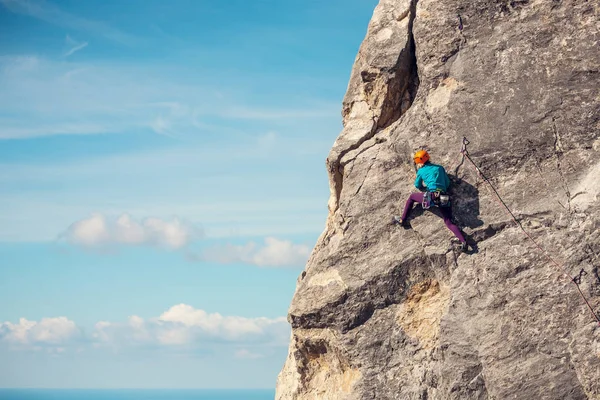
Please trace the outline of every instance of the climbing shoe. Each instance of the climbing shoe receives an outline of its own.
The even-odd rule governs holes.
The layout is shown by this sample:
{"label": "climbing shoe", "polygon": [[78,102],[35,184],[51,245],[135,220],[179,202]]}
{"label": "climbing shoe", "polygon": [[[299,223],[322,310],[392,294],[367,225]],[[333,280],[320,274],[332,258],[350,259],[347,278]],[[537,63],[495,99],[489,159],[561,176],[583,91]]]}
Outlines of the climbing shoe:
{"label": "climbing shoe", "polygon": [[409,229],[410,227],[410,226],[407,221],[403,220],[402,219],[400,216],[393,216],[392,220],[392,224],[397,224],[401,226],[405,229]]}
{"label": "climbing shoe", "polygon": [[468,244],[465,242],[460,242],[458,239],[454,238],[452,239],[451,240],[451,244],[449,248],[449,249],[453,249],[458,250],[462,252],[468,252],[469,248],[468,249]]}

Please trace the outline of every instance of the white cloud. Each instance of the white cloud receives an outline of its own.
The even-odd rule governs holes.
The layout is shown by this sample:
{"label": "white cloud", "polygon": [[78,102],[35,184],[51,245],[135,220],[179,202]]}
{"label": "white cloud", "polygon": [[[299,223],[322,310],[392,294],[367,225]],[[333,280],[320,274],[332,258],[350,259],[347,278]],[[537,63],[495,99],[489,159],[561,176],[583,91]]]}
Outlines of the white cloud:
{"label": "white cloud", "polygon": [[115,244],[132,245],[152,245],[175,249],[184,248],[190,241],[202,235],[200,229],[175,218],[169,221],[158,218],[150,217],[138,222],[125,213],[115,219],[108,218],[102,214],[94,214],[88,218],[73,223],[61,237],[74,244],[93,247]]}
{"label": "white cloud", "polygon": [[239,343],[249,342],[266,344],[285,345],[289,337],[289,326],[284,317],[272,319],[262,317],[256,318],[249,318],[234,316],[223,316],[218,313],[210,313],[185,304],[180,304],[172,307],[158,317],[145,320],[136,316],[130,317],[127,323],[121,324],[102,321],[96,324],[92,337],[98,343],[115,346],[132,345],[175,346],[200,346],[210,342]]}
{"label": "white cloud", "polygon": [[229,245],[206,250],[200,259],[207,261],[211,261],[221,263],[246,263],[256,265],[262,267],[278,267],[303,266],[306,262],[310,254],[311,250],[307,245],[295,244],[287,240],[283,240],[273,237],[266,237],[263,246],[259,246],[254,242],[250,242],[244,245]]}
{"label": "white cloud", "polygon": [[90,338],[96,345],[106,344],[133,345],[140,345],[153,343],[154,339],[147,329],[145,319],[134,315],[129,317],[127,323],[116,323],[105,321],[100,321],[96,323]]}
{"label": "white cloud", "polygon": [[181,327],[185,327],[188,329],[196,329],[203,334],[214,337],[219,337],[228,340],[239,340],[249,336],[261,335],[265,333],[264,330],[273,324],[284,322],[286,320],[278,319],[273,320],[265,318],[247,318],[231,316],[229,317],[223,316],[218,313],[210,314],[204,311],[185,304],[180,304],[172,307],[158,318],[158,322],[168,322]]}
{"label": "white cloud", "polygon": [[310,248],[305,245],[296,245],[289,241],[281,240],[271,237],[267,237],[265,240],[265,246],[254,253],[251,259],[257,266],[286,266],[301,265],[305,264],[310,254]]}
{"label": "white cloud", "polygon": [[[22,318],[18,323],[0,322],[0,343],[8,344],[11,348],[23,350],[27,349],[36,351],[50,348],[55,354],[74,349],[79,352],[86,349],[107,347],[120,350],[144,347],[149,348],[169,348],[180,347],[192,349],[205,349],[217,345],[234,346],[238,349],[248,345],[256,348],[278,346],[286,346],[289,340],[290,328],[285,318],[250,318],[235,316],[224,316],[218,313],[210,313],[185,304],[180,304],[172,307],[157,317],[146,319],[133,315],[125,322],[98,321],[88,335],[72,321],[64,317],[52,318],[44,318],[39,321],[32,321]],[[244,358],[256,358],[257,354],[242,350],[238,356]]]}
{"label": "white cloud", "polygon": [[64,54],[65,57],[71,56],[71,55],[80,50],[88,46],[88,42],[79,42],[75,40],[68,35],[67,34],[65,41],[68,48]]}
{"label": "white cloud", "polygon": [[[110,218],[97,212],[88,218],[73,223],[59,238],[64,239],[73,244],[89,247],[102,247],[110,245],[152,245],[175,250],[185,247],[192,241],[201,237],[202,233],[199,228],[175,218],[169,221],[152,217],[146,218],[139,222],[135,220],[126,213],[117,218]],[[254,242],[250,242],[244,245],[227,244],[206,249],[200,256],[189,252],[189,260],[214,262],[223,264],[234,263],[243,263],[255,265],[261,267],[280,267],[303,266],[309,257],[311,250],[308,246],[272,237],[266,237],[262,246]]]}
{"label": "white cloud", "polygon": [[64,343],[80,335],[80,331],[74,322],[69,320],[65,317],[58,317],[56,318],[44,318],[38,322],[21,318],[18,323],[14,324],[10,322],[0,323],[0,340],[14,344],[27,345],[52,344],[56,345]]}
{"label": "white cloud", "polygon": [[69,227],[67,235],[70,241],[78,244],[89,245],[93,245],[102,244],[110,241],[110,232],[109,234],[106,220],[104,216],[97,214],[87,219],[75,222]]}

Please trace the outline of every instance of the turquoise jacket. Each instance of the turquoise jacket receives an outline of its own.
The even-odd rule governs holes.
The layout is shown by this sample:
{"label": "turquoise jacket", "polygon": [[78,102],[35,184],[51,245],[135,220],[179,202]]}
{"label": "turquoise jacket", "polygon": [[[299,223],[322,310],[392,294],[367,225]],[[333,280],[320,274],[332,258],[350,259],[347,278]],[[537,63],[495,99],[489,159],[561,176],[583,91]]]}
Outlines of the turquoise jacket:
{"label": "turquoise jacket", "polygon": [[427,162],[417,172],[417,176],[414,184],[417,189],[430,191],[441,190],[446,192],[450,185],[450,181],[447,174],[442,166]]}

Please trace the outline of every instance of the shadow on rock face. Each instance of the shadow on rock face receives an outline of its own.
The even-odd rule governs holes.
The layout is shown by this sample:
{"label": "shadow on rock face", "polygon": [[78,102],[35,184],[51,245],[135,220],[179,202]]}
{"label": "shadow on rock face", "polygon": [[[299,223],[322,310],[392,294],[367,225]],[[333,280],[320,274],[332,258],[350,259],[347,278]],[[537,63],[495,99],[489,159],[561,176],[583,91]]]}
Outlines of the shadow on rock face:
{"label": "shadow on rock face", "polygon": [[453,217],[460,227],[467,227],[473,229],[483,226],[484,222],[479,219],[480,208],[479,203],[479,190],[471,184],[452,175],[449,175],[452,183],[450,191],[452,198],[452,207]]}
{"label": "shadow on rock face", "polygon": [[[457,224],[461,229],[466,227],[473,229],[483,226],[484,222],[479,217],[480,210],[479,191],[476,187],[465,181],[450,174],[449,176],[452,183],[450,192],[452,197],[453,218]],[[470,247],[469,254],[474,254],[478,252],[477,242],[481,241],[471,235],[467,235],[463,232]]]}

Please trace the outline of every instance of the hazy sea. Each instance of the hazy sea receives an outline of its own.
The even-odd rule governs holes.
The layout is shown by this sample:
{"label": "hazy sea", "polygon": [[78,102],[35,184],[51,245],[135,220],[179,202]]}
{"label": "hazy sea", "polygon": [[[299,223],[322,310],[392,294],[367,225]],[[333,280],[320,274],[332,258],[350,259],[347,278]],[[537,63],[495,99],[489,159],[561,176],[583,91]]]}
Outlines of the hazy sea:
{"label": "hazy sea", "polygon": [[0,389],[0,400],[273,400],[275,395],[275,390],[186,390],[154,389],[146,390],[130,389],[120,390],[100,389],[96,390],[80,389]]}

